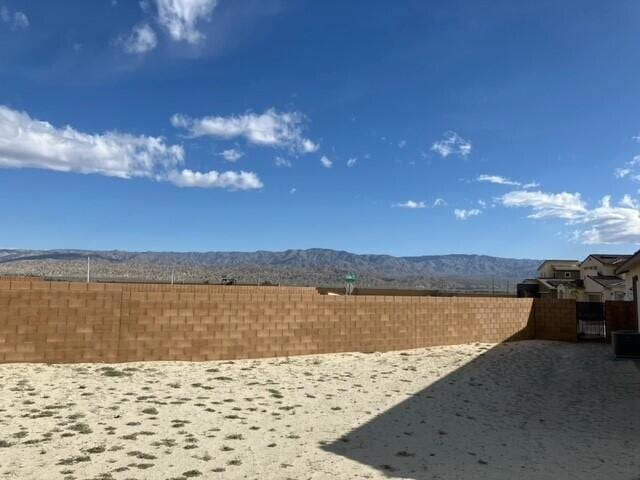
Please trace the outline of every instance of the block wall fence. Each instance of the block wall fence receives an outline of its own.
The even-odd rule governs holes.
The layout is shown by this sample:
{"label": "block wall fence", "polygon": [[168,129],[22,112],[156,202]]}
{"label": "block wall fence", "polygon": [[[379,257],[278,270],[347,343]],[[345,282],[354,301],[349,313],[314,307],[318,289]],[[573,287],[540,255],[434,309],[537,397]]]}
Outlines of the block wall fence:
{"label": "block wall fence", "polygon": [[359,296],[328,296],[318,294],[314,288],[136,284],[78,283],[0,279],[0,362],[39,362],[56,363],[172,360],[193,361],[269,357],[351,351],[372,352],[477,342],[500,342],[523,339],[576,340],[575,301],[498,298]]}
{"label": "block wall fence", "polygon": [[605,316],[607,340],[611,340],[611,332],[618,330],[638,330],[638,321],[636,313],[635,303],[627,301],[609,301],[605,303],[604,312]]}

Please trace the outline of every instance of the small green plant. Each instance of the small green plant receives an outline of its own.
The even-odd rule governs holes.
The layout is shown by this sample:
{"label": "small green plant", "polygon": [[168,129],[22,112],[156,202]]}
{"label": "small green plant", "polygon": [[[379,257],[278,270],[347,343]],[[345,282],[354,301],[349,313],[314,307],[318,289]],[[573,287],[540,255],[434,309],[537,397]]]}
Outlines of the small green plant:
{"label": "small green plant", "polygon": [[77,455],[79,456],[75,456],[64,459],[61,459],[58,463],[58,465],[62,465],[66,466],[84,462],[89,462],[90,460],[90,456],[88,455]]}
{"label": "small green plant", "polygon": [[97,454],[102,453],[106,451],[106,447],[102,446],[97,446],[86,449],[85,451],[90,454]]}
{"label": "small green plant", "polygon": [[140,451],[132,451],[127,453],[127,455],[132,456],[139,459],[146,460],[154,460],[158,458],[152,454],[148,454]]}
{"label": "small green plant", "polygon": [[103,368],[98,369],[101,373],[103,376],[110,377],[127,377],[131,376],[131,374],[120,370],[118,370],[113,367],[101,367]]}
{"label": "small green plant", "polygon": [[88,434],[92,433],[92,431],[88,424],[82,423],[77,423],[72,425],[67,429],[81,434]]}
{"label": "small green plant", "polygon": [[197,470],[190,470],[182,473],[183,476],[189,478],[199,477],[202,476],[202,472],[201,472]]}

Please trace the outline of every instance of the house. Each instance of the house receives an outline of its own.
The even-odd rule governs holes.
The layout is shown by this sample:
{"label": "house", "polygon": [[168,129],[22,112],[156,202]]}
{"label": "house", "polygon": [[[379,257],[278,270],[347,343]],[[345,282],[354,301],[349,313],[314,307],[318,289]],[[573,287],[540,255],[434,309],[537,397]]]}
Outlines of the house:
{"label": "house", "polygon": [[527,279],[517,286],[518,297],[555,298],[573,298],[571,297],[564,297],[564,293],[560,294],[558,289],[562,289],[566,287],[567,291],[580,289],[582,285],[578,260],[545,260],[538,268],[538,278],[532,279]]}
{"label": "house", "polygon": [[614,254],[592,254],[581,262],[574,260],[546,260],[538,267],[538,279],[528,279],[518,285],[518,297],[546,297],[562,299],[572,299],[583,302],[603,302],[611,300],[632,300],[632,295],[625,279],[625,274],[619,272],[619,267],[630,259],[632,255]]}
{"label": "house", "polygon": [[538,279],[552,279],[571,280],[580,279],[580,269],[578,260],[545,260],[538,268]]}
{"label": "house", "polygon": [[627,299],[634,300],[637,317],[635,318],[640,318],[640,287],[639,283],[640,273],[640,249],[623,263],[617,266],[616,270],[616,274],[625,276],[625,288],[627,292]]}
{"label": "house", "polygon": [[606,254],[591,254],[580,264],[581,278],[584,283],[584,290],[579,299],[583,301],[596,302],[602,302],[610,300],[630,300],[632,295],[628,295],[624,274],[618,274],[618,268],[631,258],[631,255]]}

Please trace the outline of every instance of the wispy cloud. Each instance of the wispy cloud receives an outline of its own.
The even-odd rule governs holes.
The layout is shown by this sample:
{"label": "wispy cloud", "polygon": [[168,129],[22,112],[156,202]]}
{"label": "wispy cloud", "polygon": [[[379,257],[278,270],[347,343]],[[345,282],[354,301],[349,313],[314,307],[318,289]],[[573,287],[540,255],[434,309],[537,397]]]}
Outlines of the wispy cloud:
{"label": "wispy cloud", "polygon": [[297,192],[297,188],[291,188],[289,192],[292,195],[296,193]]}
{"label": "wispy cloud", "polygon": [[617,205],[613,205],[610,196],[603,197],[598,207],[590,209],[579,193],[570,193],[564,192],[555,194],[551,193],[520,191],[513,191],[501,197],[502,204],[508,207],[524,207],[529,208],[533,211],[528,217],[536,219],[562,219],[569,225],[578,225],[583,226],[574,231],[574,238],[586,244],[601,244],[640,243],[640,206],[637,201],[628,195],[623,196]]}
{"label": "wispy cloud", "polygon": [[582,217],[587,211],[586,204],[582,199],[580,193],[570,193],[564,192],[556,194],[546,193],[539,191],[514,191],[506,194],[501,197],[501,201],[504,206],[511,207],[529,207],[534,211],[528,217],[537,219],[546,218],[560,218],[568,220],[575,220]]}
{"label": "wispy cloud", "polygon": [[0,22],[4,24],[8,25],[11,30],[16,30],[25,29],[29,27],[30,23],[28,18],[26,14],[20,11],[11,12],[6,6],[0,6]]}
{"label": "wispy cloud", "polygon": [[519,186],[525,189],[535,188],[539,186],[539,184],[535,182],[532,182],[524,184],[521,182],[512,180],[506,177],[496,175],[480,174],[474,181],[502,185],[515,186]]}
{"label": "wispy cloud", "polygon": [[276,156],[275,159],[275,165],[278,167],[285,167],[289,168],[293,166],[292,162],[288,159],[280,156]]}
{"label": "wispy cloud", "polygon": [[331,168],[333,165],[333,161],[326,157],[327,156],[322,156],[320,159],[321,164],[326,168]]}
{"label": "wispy cloud", "polygon": [[402,139],[404,140],[401,140],[398,144],[398,148],[403,149],[407,144],[406,140]]}
{"label": "wispy cloud", "polygon": [[482,211],[478,209],[455,209],[454,212],[455,217],[459,220],[463,221],[468,219],[472,217],[480,215]]}
{"label": "wispy cloud", "polygon": [[614,171],[614,175],[618,178],[630,178],[634,180],[640,180],[640,155],[635,155],[633,159],[625,163],[623,167],[618,168]]}
{"label": "wispy cloud", "polygon": [[248,172],[229,172],[219,173],[215,171],[202,173],[184,169],[185,153],[182,145],[170,145],[161,137],[157,137],[114,132],[99,134],[83,133],[69,126],[57,128],[47,122],[31,118],[27,113],[16,111],[0,105],[0,168],[33,168],[85,174],[96,174],[124,179],[145,178],[157,181],[168,181],[180,186],[217,187],[237,190],[242,189],[260,188],[262,184],[256,174]]}
{"label": "wispy cloud", "polygon": [[351,168],[355,166],[357,162],[357,158],[353,157],[351,158],[349,158],[346,163],[347,167]]}
{"label": "wispy cloud", "polygon": [[392,207],[396,208],[417,209],[422,209],[427,208],[426,202],[422,201],[407,200],[406,202],[392,204]]}
{"label": "wispy cloud", "polygon": [[442,157],[445,158],[451,155],[459,156],[465,158],[471,153],[472,149],[471,143],[463,138],[455,132],[451,131],[445,133],[443,139],[432,144],[431,149]]}
{"label": "wispy cloud", "polygon": [[437,198],[433,203],[433,207],[447,206],[447,202],[442,198]]}
{"label": "wispy cloud", "polygon": [[220,173],[216,171],[203,172],[195,172],[189,169],[184,169],[180,171],[172,171],[167,174],[167,180],[180,187],[221,188],[232,190],[242,190],[259,189],[263,187],[262,182],[255,173],[242,171],[238,172],[230,171]]}
{"label": "wispy cloud", "polygon": [[148,24],[144,23],[134,27],[128,37],[121,37],[118,41],[126,52],[132,54],[142,54],[153,50],[158,44],[157,36],[151,27]]}
{"label": "wispy cloud", "polygon": [[236,149],[228,149],[223,151],[219,154],[219,155],[223,157],[226,161],[231,162],[235,162],[242,158],[245,154],[243,152]]}
{"label": "wispy cloud", "polygon": [[226,139],[230,139],[242,137],[248,142],[256,145],[280,148],[286,148],[295,153],[305,154],[314,152],[318,150],[318,145],[303,135],[306,125],[306,118],[300,112],[279,112],[274,109],[269,109],[261,114],[249,113],[233,116],[210,116],[194,119],[182,114],[174,114],[170,121],[174,127],[185,129],[191,137],[198,137],[207,136]]}
{"label": "wispy cloud", "polygon": [[208,21],[217,5],[218,0],[155,0],[158,13],[158,21],[166,30],[174,41],[185,41],[191,44],[195,44],[200,42],[206,37],[198,28],[198,23],[202,21]]}

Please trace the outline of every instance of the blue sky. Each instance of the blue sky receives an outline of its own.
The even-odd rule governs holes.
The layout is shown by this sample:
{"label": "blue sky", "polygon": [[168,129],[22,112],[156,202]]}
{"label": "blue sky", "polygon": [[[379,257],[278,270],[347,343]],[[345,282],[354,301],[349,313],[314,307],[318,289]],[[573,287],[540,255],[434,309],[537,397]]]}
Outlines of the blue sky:
{"label": "blue sky", "polygon": [[471,253],[532,258],[585,256],[590,252],[632,252],[640,242],[640,118],[639,3],[632,1],[500,1],[486,2],[253,0],[41,1],[0,0],[0,243],[1,247],[154,250],[246,250],[320,247],[400,255]]}

